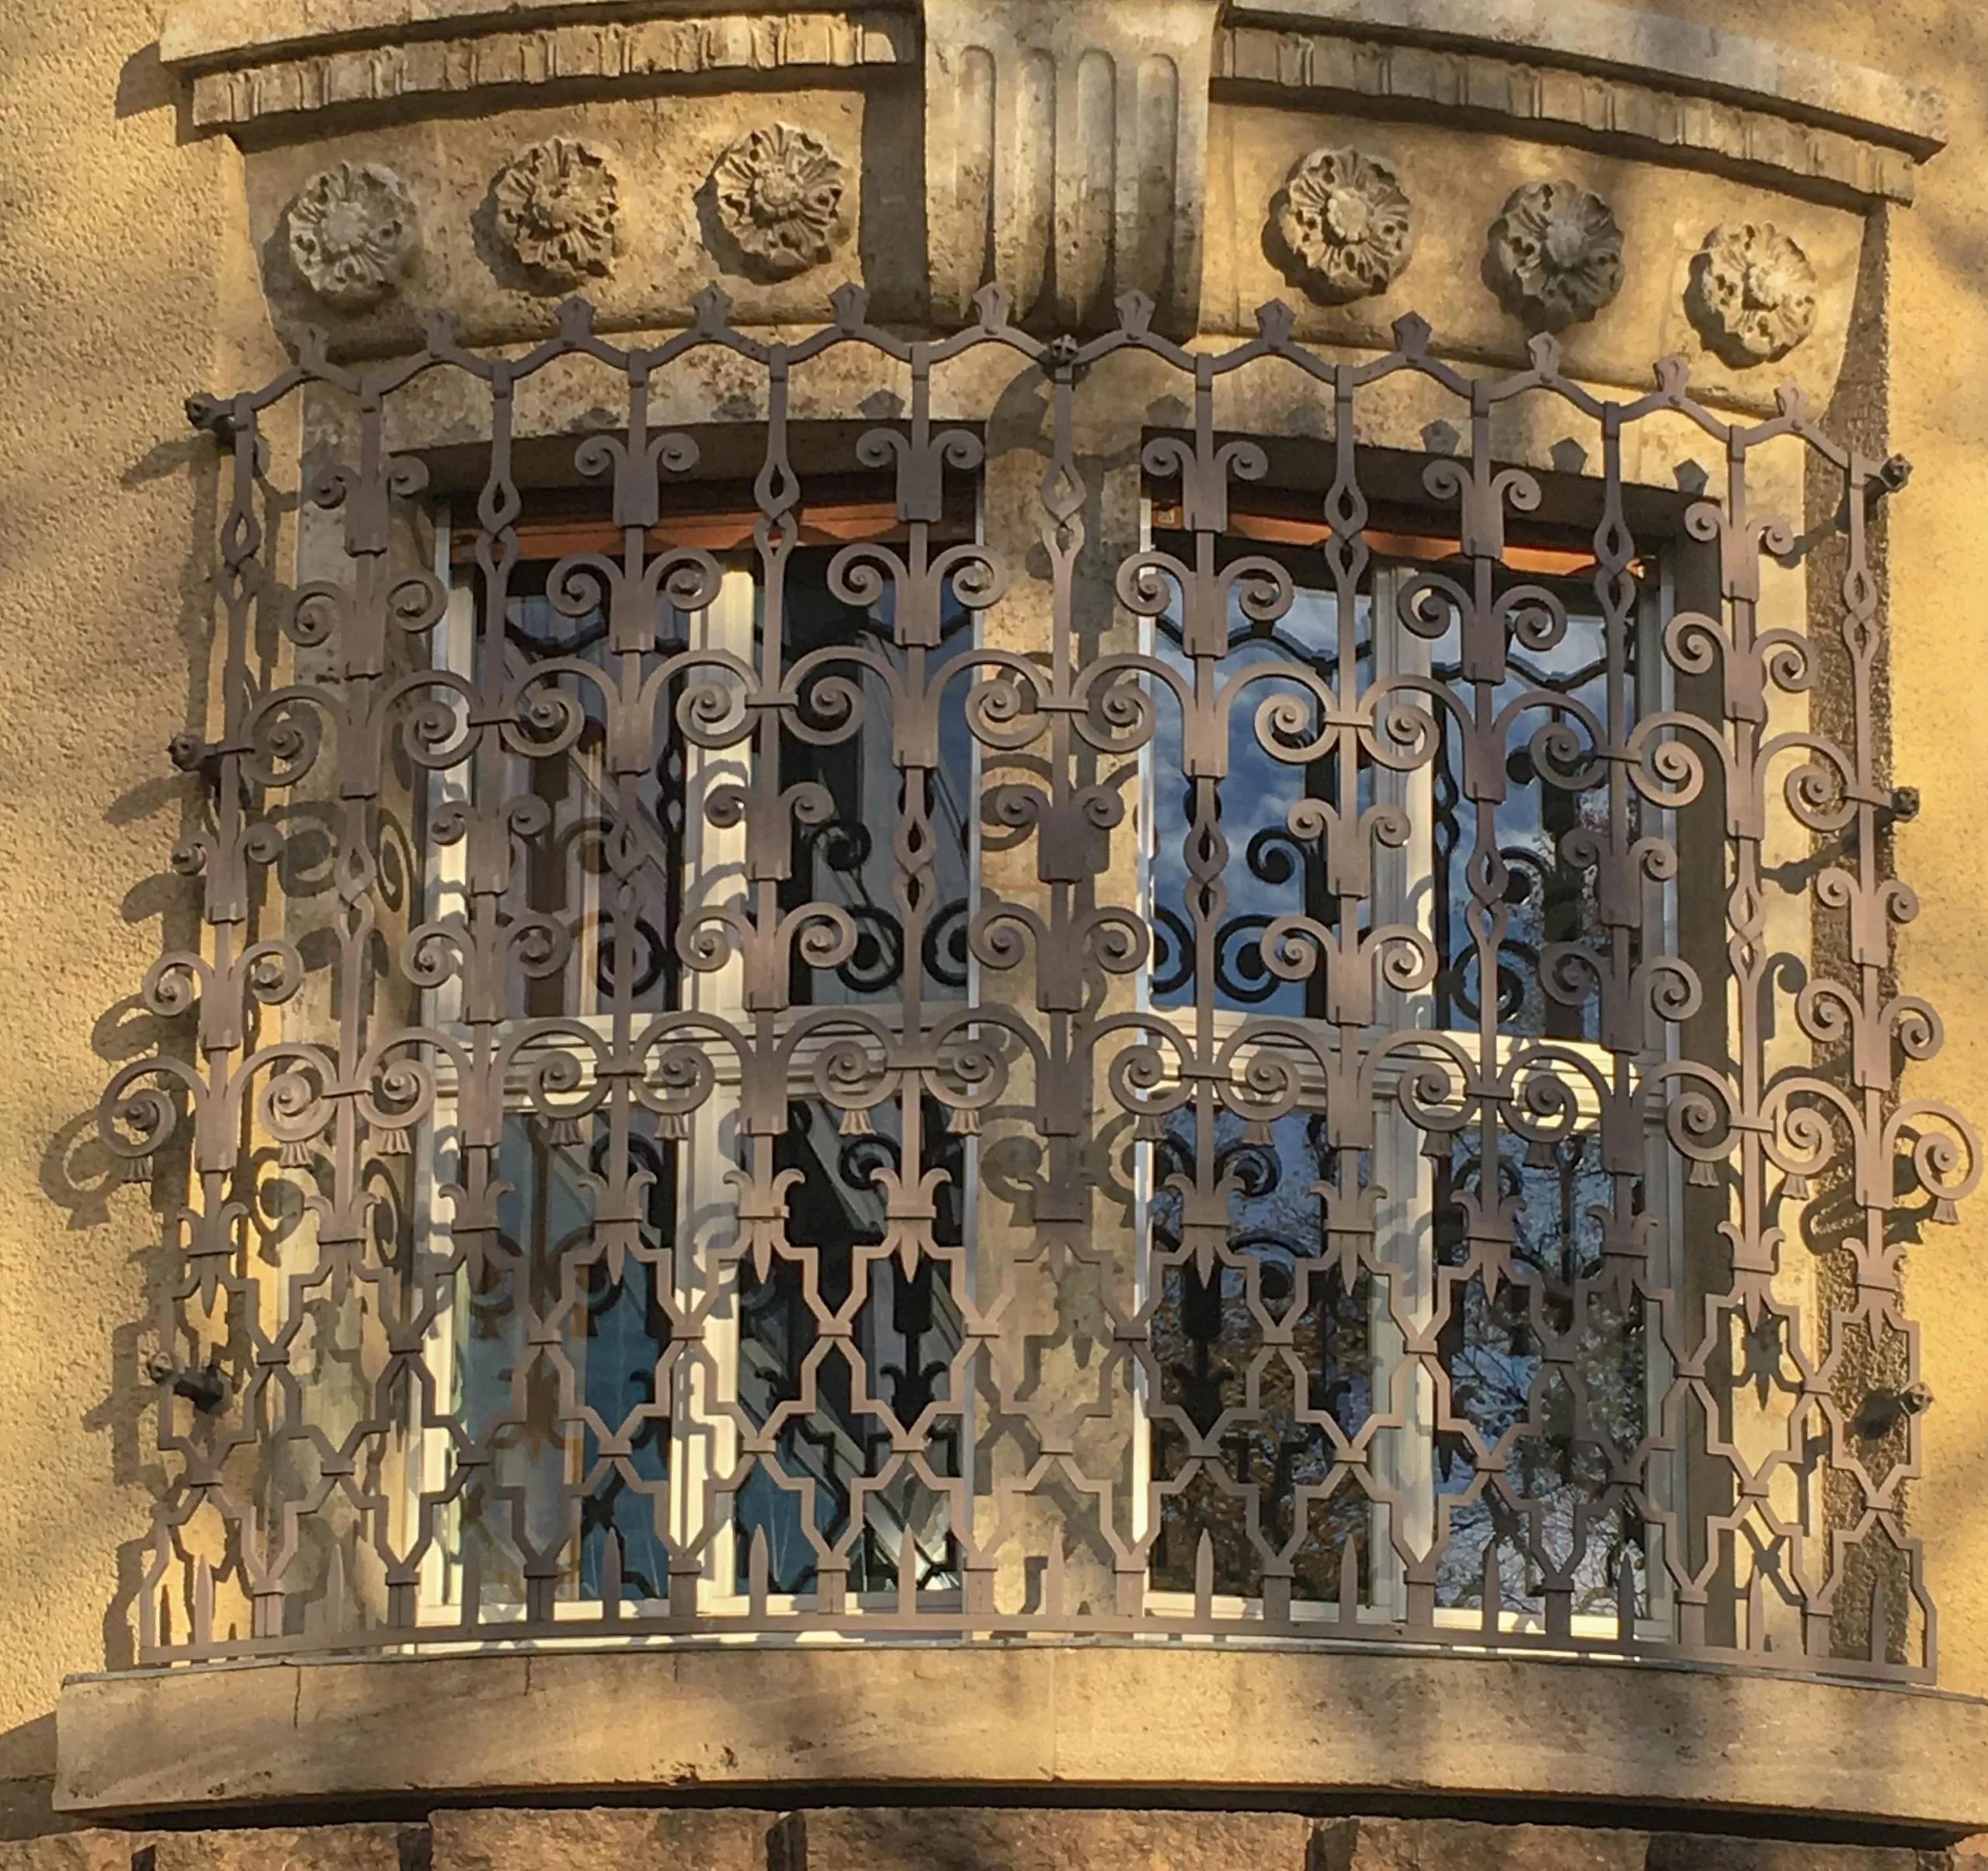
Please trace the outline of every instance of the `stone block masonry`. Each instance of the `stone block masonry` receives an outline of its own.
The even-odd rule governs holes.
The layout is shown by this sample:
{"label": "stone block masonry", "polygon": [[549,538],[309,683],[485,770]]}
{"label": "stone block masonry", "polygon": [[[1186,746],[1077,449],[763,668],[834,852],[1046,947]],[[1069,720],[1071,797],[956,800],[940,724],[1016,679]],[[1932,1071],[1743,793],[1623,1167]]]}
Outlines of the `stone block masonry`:
{"label": "stone block masonry", "polygon": [[1955,1851],[1625,1829],[1363,1817],[1316,1819],[1295,1814],[953,1807],[835,1807],[785,1813],[752,1810],[625,1807],[551,1810],[488,1808],[436,1812],[425,1824],[374,1824],[148,1832],[96,1828],[0,1844],[0,1871],[568,1871],[572,1866],[613,1865],[617,1871],[1955,1871]]}

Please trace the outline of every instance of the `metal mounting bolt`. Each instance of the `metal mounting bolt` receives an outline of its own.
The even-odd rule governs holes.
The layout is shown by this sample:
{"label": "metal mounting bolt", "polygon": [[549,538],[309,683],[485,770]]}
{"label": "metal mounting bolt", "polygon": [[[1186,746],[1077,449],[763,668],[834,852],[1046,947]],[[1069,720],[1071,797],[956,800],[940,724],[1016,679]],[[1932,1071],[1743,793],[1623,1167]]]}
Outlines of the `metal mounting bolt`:
{"label": "metal mounting bolt", "polygon": [[180,1365],[169,1353],[160,1350],[148,1359],[147,1372],[155,1383],[169,1386],[176,1395],[186,1398],[200,1413],[210,1414],[217,1412],[227,1401],[230,1393],[228,1383],[217,1368],[213,1365],[190,1370]]}
{"label": "metal mounting bolt", "polygon": [[202,777],[211,788],[218,788],[221,781],[222,751],[217,745],[209,743],[189,732],[175,735],[168,743],[168,755],[173,766],[181,772]]}
{"label": "metal mounting bolt", "polygon": [[1878,805],[1875,810],[1880,829],[1916,819],[1921,808],[1921,795],[1918,788],[1901,787],[1892,790],[1888,801]]}
{"label": "metal mounting bolt", "polygon": [[1934,1401],[1933,1393],[1922,1381],[1900,1390],[1875,1390],[1864,1400],[1850,1426],[1853,1434],[1865,1442],[1880,1439],[1904,1420],[1923,1413]]}
{"label": "metal mounting bolt", "polygon": [[1076,381],[1082,345],[1074,335],[1064,334],[1053,339],[1041,354],[1041,366],[1052,380]]}
{"label": "metal mounting bolt", "polygon": [[189,423],[194,429],[211,435],[224,447],[232,447],[240,430],[231,402],[203,391],[187,397],[184,406]]}

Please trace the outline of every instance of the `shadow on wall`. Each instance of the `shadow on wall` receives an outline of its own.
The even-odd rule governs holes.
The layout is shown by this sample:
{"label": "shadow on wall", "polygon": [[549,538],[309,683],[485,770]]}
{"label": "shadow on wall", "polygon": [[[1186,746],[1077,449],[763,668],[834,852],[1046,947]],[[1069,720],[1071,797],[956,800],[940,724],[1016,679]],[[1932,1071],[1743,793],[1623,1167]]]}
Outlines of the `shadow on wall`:
{"label": "shadow on wall", "polygon": [[56,1757],[56,1722],[51,1712],[0,1733],[0,1841],[27,1838],[55,1831],[75,1829],[78,1823],[55,1812],[51,1804]]}
{"label": "shadow on wall", "polygon": [[[153,1444],[156,1386],[147,1370],[170,1287],[185,1276],[178,1216],[189,1196],[190,1155],[184,1139],[158,1160],[148,1185],[152,1217],[146,1226],[113,1212],[113,1192],[127,1185],[126,1166],[103,1144],[94,1104],[71,1116],[45,1143],[40,1167],[40,1187],[69,1234],[139,1239],[143,1299],[140,1315],[113,1330],[109,1388],[80,1419],[83,1431],[109,1442],[110,1492],[141,1489],[157,1501],[167,1494],[170,1480]],[[165,436],[118,475],[119,489],[130,493],[170,482],[183,486],[191,535],[179,567],[175,628],[184,656],[187,690],[180,725],[196,739],[204,739],[210,718],[210,666],[218,613],[214,582],[223,462],[209,438],[189,433]],[[166,745],[160,744],[155,775],[141,779],[109,802],[104,822],[118,828],[144,826],[176,814],[171,867],[139,879],[125,893],[120,908],[125,923],[157,926],[159,951],[200,952],[203,941],[198,885],[184,869],[203,840],[211,800],[200,776],[175,771]],[[105,1080],[133,1059],[158,1054],[192,1062],[195,1017],[142,989],[115,1000],[95,1018],[90,1042]],[[44,1775],[53,1772],[54,1719],[51,1714],[0,1737],[0,1836],[16,1823],[30,1831],[50,1829]],[[131,1612],[150,1539],[123,1541],[116,1550],[116,1586],[103,1621],[103,1666],[130,1667],[135,1651]],[[269,489],[263,523],[273,541],[281,538],[281,502]]]}

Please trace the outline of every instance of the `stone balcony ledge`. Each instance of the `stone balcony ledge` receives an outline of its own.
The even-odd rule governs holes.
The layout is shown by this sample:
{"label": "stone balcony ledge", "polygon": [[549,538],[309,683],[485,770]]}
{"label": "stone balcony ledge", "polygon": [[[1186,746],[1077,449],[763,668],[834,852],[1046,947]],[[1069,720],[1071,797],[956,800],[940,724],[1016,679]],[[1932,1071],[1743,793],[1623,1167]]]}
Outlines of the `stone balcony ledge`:
{"label": "stone balcony ledge", "polygon": [[484,1797],[669,1795],[779,1804],[818,1803],[823,1789],[946,1789],[968,1803],[1163,1794],[1167,1803],[1213,1790],[1236,1802],[1338,1793],[1788,1815],[1955,1836],[1988,1828],[1988,1702],[1955,1695],[1755,1675],[1544,1660],[1195,1647],[1024,1646],[661,1648],[493,1653],[374,1661],[267,1663],[71,1679],[58,1706],[57,1808],[74,1815],[293,1809],[359,1800],[408,1807]]}

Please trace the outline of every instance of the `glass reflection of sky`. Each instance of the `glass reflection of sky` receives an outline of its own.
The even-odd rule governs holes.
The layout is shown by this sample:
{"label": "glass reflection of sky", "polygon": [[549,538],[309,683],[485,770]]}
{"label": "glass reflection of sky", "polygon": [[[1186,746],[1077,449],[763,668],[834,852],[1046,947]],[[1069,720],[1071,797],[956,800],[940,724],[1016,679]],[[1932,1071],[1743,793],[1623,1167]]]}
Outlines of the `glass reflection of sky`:
{"label": "glass reflection of sky", "polygon": [[[1263,967],[1258,941],[1272,919],[1319,910],[1315,885],[1308,889],[1307,868],[1317,869],[1320,854],[1293,840],[1286,825],[1289,808],[1309,796],[1331,799],[1337,794],[1336,756],[1308,768],[1266,748],[1256,730],[1256,712],[1263,702],[1279,695],[1298,697],[1314,734],[1319,718],[1316,697],[1299,681],[1273,677],[1260,680],[1235,696],[1229,714],[1229,774],[1218,788],[1221,827],[1230,846],[1215,1000],[1218,1006],[1300,1016],[1306,1010],[1307,983],[1281,981]],[[1180,711],[1171,693],[1159,684],[1159,716],[1152,752],[1155,780],[1152,894],[1159,938],[1154,1003],[1164,1007],[1194,1004],[1194,980],[1179,979],[1192,958],[1185,840],[1191,823],[1192,784],[1183,776]],[[1229,652],[1215,666],[1225,687],[1253,665],[1300,663],[1328,685],[1336,680],[1339,635],[1337,600],[1329,592],[1299,588],[1288,614],[1271,629],[1251,624],[1231,595]],[[1171,614],[1156,621],[1156,656],[1192,683],[1192,664],[1181,650],[1181,623]],[[1371,607],[1361,599],[1357,626],[1359,682],[1372,680]]]}
{"label": "glass reflection of sky", "polygon": [[[1505,1032],[1534,1036],[1553,1029],[1565,1037],[1594,1037],[1592,1009],[1576,1035],[1564,1020],[1549,1028],[1548,1005],[1538,976],[1550,891],[1566,903],[1572,926],[1554,932],[1558,941],[1594,930],[1593,875],[1573,871],[1562,859],[1559,843],[1566,832],[1584,820],[1605,819],[1607,795],[1599,788],[1576,795],[1534,775],[1527,749],[1538,730],[1555,720],[1573,722],[1584,749],[1592,736],[1567,710],[1552,705],[1559,697],[1583,706],[1597,722],[1607,722],[1607,628],[1600,617],[1573,612],[1559,642],[1538,652],[1509,642],[1507,679],[1490,693],[1489,712],[1499,715],[1531,691],[1541,698],[1514,713],[1503,742],[1510,784],[1493,811],[1494,834],[1501,857],[1514,875],[1507,897],[1510,920],[1500,956],[1498,1026]],[[1437,1026],[1476,1028],[1480,1019],[1479,962],[1464,919],[1476,836],[1476,806],[1463,798],[1464,747],[1455,724],[1445,720],[1440,766],[1434,777],[1434,934],[1446,965],[1437,982]],[[1475,690],[1461,681],[1456,628],[1431,645],[1431,674],[1452,687],[1468,708],[1475,707]],[[1632,712],[1634,656],[1625,652],[1623,674]]]}

